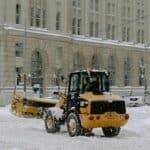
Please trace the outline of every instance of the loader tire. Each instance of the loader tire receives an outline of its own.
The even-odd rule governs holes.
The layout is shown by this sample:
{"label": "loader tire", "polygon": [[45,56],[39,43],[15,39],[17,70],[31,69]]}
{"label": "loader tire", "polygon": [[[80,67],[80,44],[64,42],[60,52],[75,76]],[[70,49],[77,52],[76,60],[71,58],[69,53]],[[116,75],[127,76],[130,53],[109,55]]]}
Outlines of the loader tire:
{"label": "loader tire", "polygon": [[78,115],[72,112],[72,113],[69,114],[67,118],[67,128],[68,132],[71,137],[81,135],[82,128],[80,122]]}
{"label": "loader tire", "polygon": [[120,132],[120,127],[109,127],[107,128],[102,128],[102,130],[104,134],[106,137],[110,137],[117,136]]}
{"label": "loader tire", "polygon": [[91,129],[86,129],[82,128],[81,135],[86,136],[94,136],[94,133],[91,131],[94,129],[90,128]]}
{"label": "loader tire", "polygon": [[56,119],[52,114],[50,110],[46,115],[45,118],[45,127],[47,132],[50,133],[55,133],[59,131],[60,129],[59,124],[58,126],[58,121]]}

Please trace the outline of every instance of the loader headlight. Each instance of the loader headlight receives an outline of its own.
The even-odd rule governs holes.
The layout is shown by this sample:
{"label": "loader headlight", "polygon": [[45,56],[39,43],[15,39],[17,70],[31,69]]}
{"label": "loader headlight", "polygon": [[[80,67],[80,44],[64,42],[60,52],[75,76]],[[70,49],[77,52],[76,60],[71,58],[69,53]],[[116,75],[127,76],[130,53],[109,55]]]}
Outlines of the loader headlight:
{"label": "loader headlight", "polygon": [[87,107],[88,105],[88,101],[84,99],[79,99],[80,101],[80,107]]}

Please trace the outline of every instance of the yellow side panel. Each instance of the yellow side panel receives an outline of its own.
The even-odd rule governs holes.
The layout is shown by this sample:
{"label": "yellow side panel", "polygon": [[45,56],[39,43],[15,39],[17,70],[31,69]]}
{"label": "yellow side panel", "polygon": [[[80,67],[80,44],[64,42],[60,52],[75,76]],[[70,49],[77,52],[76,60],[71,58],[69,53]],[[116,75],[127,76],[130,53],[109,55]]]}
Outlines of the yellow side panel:
{"label": "yellow side panel", "polygon": [[99,115],[100,114],[96,115],[84,114],[80,114],[80,119],[82,127],[87,128],[91,128],[106,127],[120,127],[126,124],[128,120],[129,119],[126,119],[127,114],[118,114],[115,112],[106,112],[105,114]]}

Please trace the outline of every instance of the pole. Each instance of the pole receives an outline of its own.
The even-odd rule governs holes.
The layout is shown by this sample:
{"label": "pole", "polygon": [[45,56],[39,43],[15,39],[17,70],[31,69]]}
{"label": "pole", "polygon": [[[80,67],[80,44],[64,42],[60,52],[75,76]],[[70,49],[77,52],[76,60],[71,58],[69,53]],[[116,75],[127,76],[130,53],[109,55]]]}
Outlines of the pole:
{"label": "pole", "polygon": [[27,74],[26,76],[27,72],[27,66],[26,55],[26,51],[27,37],[27,33],[26,29],[27,31],[26,20],[26,7],[25,5],[24,12],[24,24],[25,28],[24,29],[24,88],[25,98],[26,96],[26,85],[27,87],[26,83],[27,84],[26,80],[27,78]]}

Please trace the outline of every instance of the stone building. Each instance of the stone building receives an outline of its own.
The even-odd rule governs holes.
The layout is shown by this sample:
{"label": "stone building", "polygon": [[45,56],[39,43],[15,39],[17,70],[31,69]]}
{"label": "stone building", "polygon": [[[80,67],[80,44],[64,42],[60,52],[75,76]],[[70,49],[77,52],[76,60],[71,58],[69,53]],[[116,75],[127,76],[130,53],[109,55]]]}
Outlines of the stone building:
{"label": "stone building", "polygon": [[[58,84],[58,79],[66,78],[69,72],[76,69],[85,68],[88,66],[98,69],[100,68],[110,70],[110,75],[111,85],[118,86],[140,86],[149,85],[150,69],[149,70],[150,55],[149,51],[150,35],[149,27],[150,19],[150,1],[148,0],[0,0],[0,87],[2,92],[4,88],[13,87],[17,82],[17,76],[20,75],[26,74],[27,82],[27,86],[31,86],[36,83],[38,83],[43,87],[54,86]],[[22,77],[18,80],[23,80],[23,75]]]}

